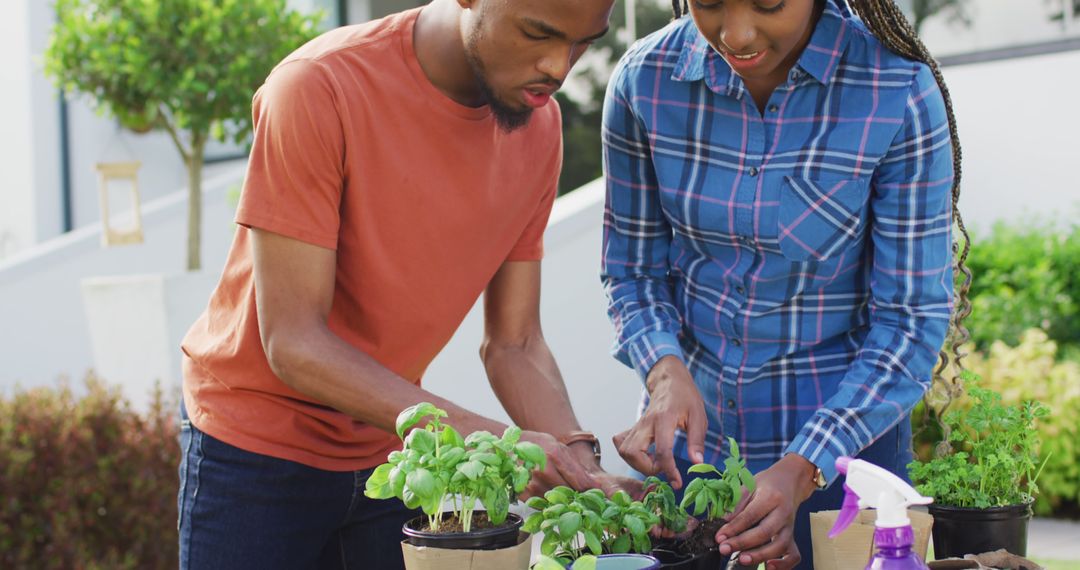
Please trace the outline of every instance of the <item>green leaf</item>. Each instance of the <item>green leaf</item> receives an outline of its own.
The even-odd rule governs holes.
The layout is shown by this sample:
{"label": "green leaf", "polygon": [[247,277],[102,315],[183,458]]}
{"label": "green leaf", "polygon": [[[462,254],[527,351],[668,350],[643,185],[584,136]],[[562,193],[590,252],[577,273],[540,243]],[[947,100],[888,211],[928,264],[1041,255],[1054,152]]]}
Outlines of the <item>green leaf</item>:
{"label": "green leaf", "polygon": [[522,531],[534,534],[540,530],[540,526],[544,519],[544,516],[542,512],[535,512],[527,517],[522,527]]}
{"label": "green leaf", "polygon": [[514,468],[512,479],[513,479],[513,487],[515,494],[521,493],[527,486],[530,480],[530,472],[526,469],[520,466]]}
{"label": "green leaf", "polygon": [[564,566],[557,561],[545,555],[541,555],[532,567],[532,570],[566,570]]}
{"label": "green leaf", "polygon": [[562,539],[568,539],[572,538],[577,534],[581,527],[582,518],[580,514],[575,512],[565,512],[559,516],[558,528],[559,534]]}
{"label": "green leaf", "polygon": [[546,533],[541,544],[541,552],[545,555],[549,556],[553,555],[560,539],[559,535],[555,533]]}
{"label": "green leaf", "polygon": [[550,503],[557,504],[566,504],[570,503],[574,496],[574,491],[567,487],[563,486],[558,486],[551,489],[545,493],[545,497]]}
{"label": "green leaf", "polygon": [[486,468],[484,464],[477,461],[470,460],[463,463],[458,464],[456,468],[458,472],[462,473],[470,480],[475,480],[482,475]]}
{"label": "green leaf", "polygon": [[622,507],[627,507],[633,502],[630,496],[626,492],[622,490],[618,490],[612,495],[611,500],[616,504]]}
{"label": "green leaf", "polygon": [[585,555],[578,559],[573,563],[572,570],[596,570],[598,562],[598,560],[595,556]]}
{"label": "green leaf", "polygon": [[701,464],[695,464],[688,469],[688,473],[702,474],[706,474],[711,473],[715,474],[720,475],[720,471],[712,464],[703,463]]}
{"label": "green leaf", "polygon": [[521,428],[517,426],[508,426],[504,431],[502,439],[504,441],[511,444],[515,444],[519,442],[522,432]]}
{"label": "green leaf", "polygon": [[623,533],[612,543],[612,553],[621,554],[630,552],[631,542],[631,535]]}
{"label": "green leaf", "polygon": [[368,478],[365,484],[365,496],[374,499],[385,499],[395,497],[390,481],[390,472],[394,467],[389,464],[384,464],[377,467]]}
{"label": "green leaf", "polygon": [[487,465],[496,467],[501,466],[502,462],[498,455],[491,453],[476,453],[471,455],[470,460],[473,461],[478,461]]}
{"label": "green leaf", "polygon": [[532,442],[523,441],[516,444],[514,448],[515,454],[519,457],[535,466],[541,471],[546,468],[546,455],[542,447]]}
{"label": "green leaf", "polygon": [[455,448],[460,448],[464,447],[464,440],[460,434],[453,427],[443,424],[441,432],[439,436],[440,444],[443,445]]}
{"label": "green leaf", "polygon": [[551,504],[543,497],[537,496],[533,496],[526,501],[526,505],[534,509],[539,510],[543,510]]}
{"label": "green leaf", "polygon": [[594,531],[586,529],[582,531],[586,545],[593,554],[598,555],[602,554],[602,546],[601,542]]}
{"label": "green leaf", "polygon": [[413,430],[404,440],[404,444],[406,448],[417,451],[422,454],[429,454],[434,452],[436,444],[436,438],[433,433],[422,429]]}
{"label": "green leaf", "polygon": [[506,520],[508,513],[509,505],[509,501],[507,493],[504,489],[492,489],[486,500],[483,503],[487,510],[489,519],[493,525],[500,525]]}
{"label": "green leaf", "polygon": [[441,454],[439,460],[439,464],[449,467],[455,466],[465,457],[466,453],[465,449],[458,447],[453,447],[440,452]]}
{"label": "green leaf", "polygon": [[434,476],[426,469],[420,468],[406,475],[406,487],[414,494],[418,497],[421,502],[428,500],[435,494],[437,487],[437,483]]}
{"label": "green leaf", "polygon": [[640,518],[632,515],[626,515],[623,519],[624,526],[629,530],[631,534],[637,535],[644,534],[646,531],[645,527]]}
{"label": "green leaf", "polygon": [[446,412],[427,402],[422,402],[407,408],[400,413],[395,422],[397,434],[399,438],[404,438],[404,433],[411,428],[424,419],[430,417],[437,418],[446,417]]}

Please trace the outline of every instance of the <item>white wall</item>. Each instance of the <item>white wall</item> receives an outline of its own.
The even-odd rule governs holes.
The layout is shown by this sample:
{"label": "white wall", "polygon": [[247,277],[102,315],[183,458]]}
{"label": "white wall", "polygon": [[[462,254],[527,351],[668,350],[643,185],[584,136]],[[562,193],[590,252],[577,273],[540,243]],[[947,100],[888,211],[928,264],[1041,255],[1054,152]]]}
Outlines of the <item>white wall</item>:
{"label": "white wall", "polygon": [[1031,214],[1071,219],[1080,213],[1080,178],[1075,174],[1080,157],[1080,105],[1076,94],[1080,92],[1080,50],[1054,54],[944,68],[943,72],[952,94],[964,156],[960,209],[971,226],[985,231],[996,220],[1020,220]]}
{"label": "white wall", "polygon": [[25,111],[30,108],[31,92],[26,80],[30,73],[29,6],[22,2],[15,2],[0,21],[0,52],[5,54],[5,61],[0,67],[0,143],[0,172],[5,173],[0,183],[0,259],[34,241],[33,193],[26,191],[34,186],[31,150],[26,141],[31,140],[31,116]]}

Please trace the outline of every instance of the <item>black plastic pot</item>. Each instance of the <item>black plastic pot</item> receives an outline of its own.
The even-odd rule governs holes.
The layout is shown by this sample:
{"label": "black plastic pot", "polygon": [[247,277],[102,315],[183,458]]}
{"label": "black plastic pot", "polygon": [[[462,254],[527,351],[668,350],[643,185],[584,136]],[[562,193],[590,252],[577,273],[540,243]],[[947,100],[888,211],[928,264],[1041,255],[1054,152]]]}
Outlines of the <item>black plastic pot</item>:
{"label": "black plastic pot", "polygon": [[406,535],[408,544],[435,548],[459,550],[495,550],[516,546],[519,542],[518,538],[520,529],[523,525],[523,519],[516,514],[510,513],[503,525],[497,527],[481,529],[466,533],[436,533],[424,530],[428,523],[428,519],[426,515],[412,519],[403,525],[402,531]]}
{"label": "black plastic pot", "polygon": [[953,557],[961,558],[968,554],[976,554],[1003,549],[1020,556],[1026,556],[1028,523],[1031,517],[1030,503],[1025,504],[985,509],[955,507],[932,504],[927,508],[934,519],[932,530],[934,555],[937,560]]}
{"label": "black plastic pot", "polygon": [[685,554],[661,547],[653,550],[651,554],[661,562],[661,569],[694,570],[717,570],[726,568],[729,561],[729,556],[722,555],[715,549],[693,555]]}

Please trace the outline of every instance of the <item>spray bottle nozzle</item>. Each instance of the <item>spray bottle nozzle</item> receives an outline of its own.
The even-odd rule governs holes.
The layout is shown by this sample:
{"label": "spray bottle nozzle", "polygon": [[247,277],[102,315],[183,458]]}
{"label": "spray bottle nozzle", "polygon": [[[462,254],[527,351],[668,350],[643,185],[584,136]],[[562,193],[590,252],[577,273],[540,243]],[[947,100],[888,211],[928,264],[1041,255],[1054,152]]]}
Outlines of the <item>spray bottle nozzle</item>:
{"label": "spray bottle nozzle", "polygon": [[922,496],[909,484],[892,473],[868,462],[848,457],[839,457],[835,463],[839,472],[846,475],[846,481],[844,485],[845,497],[841,511],[829,537],[834,538],[846,529],[855,519],[861,508],[872,507],[878,510],[876,528],[897,528],[911,526],[906,512],[909,505],[924,505],[932,502],[932,498]]}

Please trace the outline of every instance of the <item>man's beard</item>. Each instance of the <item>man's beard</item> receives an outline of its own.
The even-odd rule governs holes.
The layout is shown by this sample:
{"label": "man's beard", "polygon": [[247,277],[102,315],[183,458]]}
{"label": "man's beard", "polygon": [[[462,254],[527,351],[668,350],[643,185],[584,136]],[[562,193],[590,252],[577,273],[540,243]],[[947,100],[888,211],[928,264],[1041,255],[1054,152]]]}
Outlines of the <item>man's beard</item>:
{"label": "man's beard", "polygon": [[505,132],[509,133],[527,124],[533,112],[532,107],[524,110],[518,110],[511,107],[499,100],[487,79],[486,72],[482,62],[476,54],[476,35],[472,34],[467,40],[465,52],[466,59],[470,66],[476,79],[477,87],[485,101],[491,109],[497,125]]}

